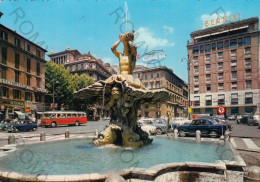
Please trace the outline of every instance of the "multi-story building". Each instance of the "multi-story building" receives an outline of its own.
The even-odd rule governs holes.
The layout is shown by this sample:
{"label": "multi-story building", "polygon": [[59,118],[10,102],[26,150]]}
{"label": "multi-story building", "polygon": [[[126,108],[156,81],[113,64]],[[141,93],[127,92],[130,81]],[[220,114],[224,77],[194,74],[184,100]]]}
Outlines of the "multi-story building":
{"label": "multi-story building", "polygon": [[14,31],[2,25],[0,25],[0,84],[0,104],[1,108],[0,117],[3,118],[11,118],[16,111],[26,112],[34,117],[35,117],[37,111],[44,111],[44,97],[47,92],[45,88],[45,54],[46,50],[27,39],[23,37]]}
{"label": "multi-story building", "polygon": [[213,115],[217,115],[217,110],[218,106],[224,106],[226,109],[226,115],[235,114],[254,113],[259,105],[260,92],[259,67],[259,40],[258,17],[251,18],[224,24],[213,27],[200,30],[190,33],[191,39],[187,46],[188,52],[189,82],[190,88],[190,98],[193,103],[193,113],[205,113]]}
{"label": "multi-story building", "polygon": [[141,110],[139,111],[138,115],[142,117],[167,117],[168,111],[172,116],[177,117],[182,117],[187,115],[184,110],[185,104],[188,100],[188,87],[186,83],[175,74],[174,74],[172,70],[164,66],[149,68],[143,66],[137,65],[135,70],[133,74],[134,78],[140,79],[145,88],[150,89],[155,89],[164,88],[168,90],[172,96],[170,100],[161,103],[153,104],[146,103],[141,106]]}
{"label": "multi-story building", "polygon": [[[111,67],[109,63],[105,63],[100,59],[96,59],[92,54],[91,56],[90,52],[87,54],[82,54],[77,50],[70,50],[69,48],[66,50],[61,52],[55,53],[51,53],[49,56],[52,62],[53,62],[60,65],[64,65],[65,68],[71,72],[69,73],[75,73],[80,74],[78,75],[84,74],[87,76],[92,76],[94,80],[95,81],[104,80],[111,76],[112,74],[116,74],[116,71]],[[108,117],[109,113],[109,109],[107,108],[103,108],[102,102],[100,99],[93,107],[89,108],[88,113],[88,117],[90,120],[95,119],[99,119],[101,115],[103,110],[104,117]]]}

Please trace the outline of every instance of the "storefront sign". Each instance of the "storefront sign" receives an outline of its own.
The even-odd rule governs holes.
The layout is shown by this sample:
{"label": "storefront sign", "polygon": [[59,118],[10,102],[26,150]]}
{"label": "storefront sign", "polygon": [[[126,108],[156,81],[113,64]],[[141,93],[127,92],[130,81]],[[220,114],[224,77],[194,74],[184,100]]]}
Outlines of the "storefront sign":
{"label": "storefront sign", "polygon": [[240,13],[236,14],[235,14],[228,16],[218,17],[217,19],[213,19],[208,21],[205,21],[204,24],[205,28],[213,26],[218,25],[225,23],[232,22],[230,21],[235,21],[240,19]]}

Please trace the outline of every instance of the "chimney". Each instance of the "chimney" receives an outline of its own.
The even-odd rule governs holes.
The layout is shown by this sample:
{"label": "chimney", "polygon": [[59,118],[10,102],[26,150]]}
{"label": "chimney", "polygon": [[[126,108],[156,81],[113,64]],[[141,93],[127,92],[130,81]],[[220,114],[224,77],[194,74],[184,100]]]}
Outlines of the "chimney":
{"label": "chimney", "polygon": [[89,56],[90,55],[90,51],[88,51]]}
{"label": "chimney", "polygon": [[1,11],[0,14],[0,19],[2,17],[3,13]]}

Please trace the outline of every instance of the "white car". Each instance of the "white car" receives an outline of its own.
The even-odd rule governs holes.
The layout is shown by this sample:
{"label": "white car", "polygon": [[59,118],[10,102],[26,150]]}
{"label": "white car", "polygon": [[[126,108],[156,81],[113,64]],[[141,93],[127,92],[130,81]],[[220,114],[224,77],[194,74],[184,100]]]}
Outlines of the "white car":
{"label": "white car", "polygon": [[142,125],[141,128],[142,130],[147,132],[148,134],[152,135],[157,134],[157,131],[155,126],[147,125]]}

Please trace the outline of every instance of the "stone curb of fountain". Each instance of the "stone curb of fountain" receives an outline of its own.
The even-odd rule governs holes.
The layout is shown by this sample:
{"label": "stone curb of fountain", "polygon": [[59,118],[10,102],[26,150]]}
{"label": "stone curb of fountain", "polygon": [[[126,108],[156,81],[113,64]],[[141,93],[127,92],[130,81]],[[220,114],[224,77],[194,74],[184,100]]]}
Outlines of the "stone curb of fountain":
{"label": "stone curb of fountain", "polygon": [[[246,166],[243,160],[239,155],[232,145],[230,145],[235,157],[237,161],[224,161],[218,160],[213,163],[192,162],[170,163],[157,165],[152,167],[148,169],[140,168],[131,168],[114,171],[107,172],[102,174],[96,173],[76,175],[50,175],[46,176],[28,175],[24,176],[24,174],[14,172],[0,171],[0,179],[9,179],[9,181],[54,181],[58,182],[59,181],[86,181],[84,180],[95,181],[104,180],[112,173],[116,173],[124,177],[129,176],[144,177],[148,179],[152,179],[153,178],[160,173],[169,171],[170,170],[177,170],[182,167],[191,168],[201,168],[215,170],[225,171],[227,168],[227,166],[242,167]],[[71,140],[81,138],[79,137],[72,138],[67,138],[57,139],[50,141],[37,141],[24,143],[24,145],[36,144],[39,143],[59,141],[66,140]],[[17,145],[15,144],[13,145],[7,145],[0,148],[5,148],[5,150],[4,155],[6,155],[10,152],[12,152],[16,150]],[[208,142],[213,142],[220,143],[224,141],[217,139],[213,139],[205,138],[201,141]],[[191,140],[195,141],[195,138],[178,138],[180,139]],[[170,136],[162,135],[156,137],[168,137],[173,138]],[[96,138],[91,136],[87,136],[84,138]],[[0,152],[0,157],[3,156]]]}

